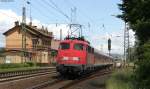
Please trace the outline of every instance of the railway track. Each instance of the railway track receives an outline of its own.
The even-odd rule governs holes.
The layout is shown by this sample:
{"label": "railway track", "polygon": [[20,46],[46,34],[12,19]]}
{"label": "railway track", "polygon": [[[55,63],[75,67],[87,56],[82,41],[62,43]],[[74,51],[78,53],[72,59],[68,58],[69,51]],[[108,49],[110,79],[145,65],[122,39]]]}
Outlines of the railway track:
{"label": "railway track", "polygon": [[26,89],[69,89],[69,87],[70,87],[84,81],[94,78],[94,77],[103,76],[103,75],[111,73],[111,71],[106,70],[102,70],[100,71],[93,73],[95,74],[90,74],[85,77],[81,77],[77,79],[73,80],[58,79],[48,81],[35,86],[33,86],[29,88]]}
{"label": "railway track", "polygon": [[105,70],[98,72],[92,75],[87,76],[79,79],[77,79],[65,85],[58,89],[68,89],[72,86],[80,83],[87,80],[97,77],[101,76],[112,73],[110,71],[106,71]]}
{"label": "railway track", "polygon": [[55,79],[53,80],[52,80],[45,82],[42,83],[28,88],[26,89],[42,89],[49,86],[63,82],[65,81],[63,80]]}
{"label": "railway track", "polygon": [[53,67],[48,67],[46,68],[42,68],[27,70],[20,71],[6,72],[1,72],[0,75],[0,83],[7,82],[8,81],[17,80],[25,78],[33,77],[42,75],[47,74],[55,74],[56,73],[56,69]]}

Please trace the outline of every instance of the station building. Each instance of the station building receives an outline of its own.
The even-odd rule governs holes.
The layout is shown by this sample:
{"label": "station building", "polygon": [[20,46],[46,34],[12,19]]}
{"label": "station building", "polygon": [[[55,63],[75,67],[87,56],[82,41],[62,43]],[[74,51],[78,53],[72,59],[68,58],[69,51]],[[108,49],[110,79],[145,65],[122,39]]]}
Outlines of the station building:
{"label": "station building", "polygon": [[[51,55],[51,51],[54,50],[56,50],[57,51],[59,43],[59,40],[54,40],[53,38],[53,34],[52,32],[48,32],[48,29],[43,27],[42,25],[42,28],[37,28],[36,26],[32,26],[32,24],[26,25],[24,27],[25,30],[22,30],[22,25],[20,25],[18,21],[16,23],[15,21],[15,26],[10,29],[4,33],[6,42],[5,53],[5,57],[3,61],[3,62],[8,63],[19,63],[30,62],[30,61],[38,63],[50,63],[54,61]],[[53,45],[53,46],[51,45],[52,43]],[[25,40],[27,41],[22,41]],[[24,39],[23,37],[24,35]],[[24,42],[26,43],[23,43]]]}

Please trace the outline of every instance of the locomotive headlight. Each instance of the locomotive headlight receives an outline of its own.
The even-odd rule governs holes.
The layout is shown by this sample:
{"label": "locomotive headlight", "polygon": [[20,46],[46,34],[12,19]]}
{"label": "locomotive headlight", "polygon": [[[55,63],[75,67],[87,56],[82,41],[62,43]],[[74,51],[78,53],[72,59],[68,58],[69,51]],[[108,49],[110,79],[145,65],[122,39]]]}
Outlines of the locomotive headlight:
{"label": "locomotive headlight", "polygon": [[70,58],[67,57],[63,57],[63,60],[68,60]]}
{"label": "locomotive headlight", "polygon": [[78,57],[73,57],[73,60],[75,60],[79,61],[81,59]]}

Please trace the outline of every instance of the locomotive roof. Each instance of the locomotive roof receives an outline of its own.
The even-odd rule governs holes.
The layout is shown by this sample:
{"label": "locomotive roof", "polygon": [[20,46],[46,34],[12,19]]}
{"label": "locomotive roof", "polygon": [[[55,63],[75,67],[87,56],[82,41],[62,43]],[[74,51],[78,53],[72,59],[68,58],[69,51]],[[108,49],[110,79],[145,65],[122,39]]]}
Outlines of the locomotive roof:
{"label": "locomotive roof", "polygon": [[113,57],[108,55],[108,54],[102,52],[96,49],[94,49],[94,53],[98,54],[99,55],[100,55],[114,59],[113,58]]}
{"label": "locomotive roof", "polygon": [[79,40],[75,39],[71,40],[72,39],[68,39],[61,41],[61,43],[65,42],[69,42],[67,43],[72,42],[80,43],[88,45],[90,44],[86,41]]}
{"label": "locomotive roof", "polygon": [[98,50],[91,46],[89,42],[87,41],[83,38],[66,38],[65,40],[61,41],[61,43],[65,42],[69,42],[67,43],[71,42],[82,43],[90,46],[93,48],[94,48],[94,53],[100,55],[114,59],[113,58],[113,57],[108,55],[108,54],[102,52]]}

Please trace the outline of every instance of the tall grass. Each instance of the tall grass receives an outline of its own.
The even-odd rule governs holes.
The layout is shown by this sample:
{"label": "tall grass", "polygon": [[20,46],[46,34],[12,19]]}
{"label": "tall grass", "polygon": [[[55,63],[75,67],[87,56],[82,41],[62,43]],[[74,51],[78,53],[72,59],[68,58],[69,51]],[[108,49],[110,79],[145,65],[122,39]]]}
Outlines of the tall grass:
{"label": "tall grass", "polygon": [[134,89],[133,84],[133,80],[132,76],[133,74],[133,70],[132,70],[128,68],[127,69],[125,68],[126,69],[121,69],[115,70],[113,74],[111,76],[106,82],[106,89]]}
{"label": "tall grass", "polygon": [[[23,70],[35,68],[35,65],[31,62],[28,62],[24,63],[16,63],[4,64],[0,64],[0,72],[11,71]],[[36,67],[38,67],[37,65]]]}

